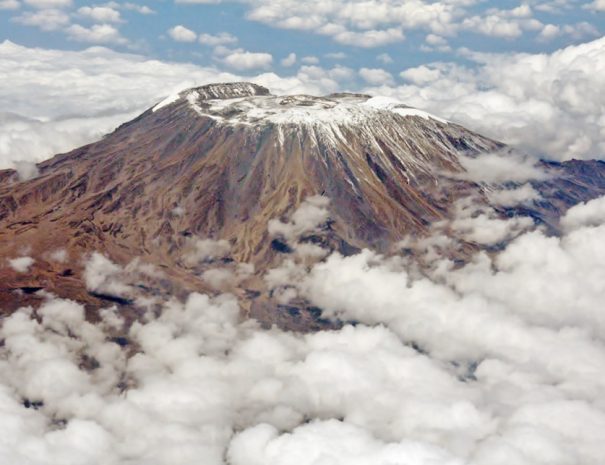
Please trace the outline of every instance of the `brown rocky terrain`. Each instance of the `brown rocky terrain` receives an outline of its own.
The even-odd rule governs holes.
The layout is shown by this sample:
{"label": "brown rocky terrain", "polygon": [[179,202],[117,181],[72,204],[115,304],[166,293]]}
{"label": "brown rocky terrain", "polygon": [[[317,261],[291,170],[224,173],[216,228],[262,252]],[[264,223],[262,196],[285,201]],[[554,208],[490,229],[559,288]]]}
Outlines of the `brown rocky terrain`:
{"label": "brown rocky terrain", "polygon": [[[318,231],[302,234],[301,240],[347,254],[368,246],[386,254],[406,235],[425,235],[432,223],[450,217],[453,203],[469,194],[484,198],[483,187],[458,175],[465,171],[459,159],[503,149],[503,144],[436,117],[402,105],[364,95],[338,94],[322,97],[300,96],[278,97],[253,84],[238,83],[206,86],[184,92],[163,102],[96,142],[38,164],[39,176],[21,182],[14,171],[0,172],[0,300],[4,312],[41,300],[41,290],[86,303],[92,320],[99,305],[116,304],[137,315],[132,300],[117,293],[94,291],[83,280],[84,261],[95,251],[123,266],[137,259],[162,271],[156,275],[140,273],[138,283],[129,283],[157,296],[182,296],[193,290],[211,290],[200,274],[217,263],[234,270],[243,263],[254,265],[255,272],[246,272],[236,290],[250,312],[262,321],[296,329],[308,329],[318,324],[319,309],[270,304],[261,275],[291,251],[287,237],[269,233],[268,223],[275,218],[286,222],[306,198],[319,195],[329,198],[329,218]],[[534,207],[498,209],[502,215],[530,215],[556,232],[557,219],[567,207],[605,193],[605,169],[601,163],[576,162],[543,164],[552,177],[533,184],[545,199]],[[6,265],[9,259],[27,255],[36,261],[24,273]],[[224,245],[225,251],[201,254],[198,242],[210,239]]]}

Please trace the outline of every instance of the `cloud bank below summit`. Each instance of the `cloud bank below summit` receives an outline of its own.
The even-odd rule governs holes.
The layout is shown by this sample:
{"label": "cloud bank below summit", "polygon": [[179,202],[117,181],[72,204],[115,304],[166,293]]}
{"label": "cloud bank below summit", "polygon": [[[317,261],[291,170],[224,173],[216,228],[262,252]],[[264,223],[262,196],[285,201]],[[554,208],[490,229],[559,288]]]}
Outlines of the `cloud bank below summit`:
{"label": "cloud bank below summit", "polygon": [[[402,257],[384,258],[368,250],[347,258],[336,254],[309,268],[300,265],[288,284],[330,314],[360,322],[340,329],[304,335],[260,328],[252,321],[240,321],[238,301],[228,293],[209,296],[193,293],[183,303],[174,299],[160,302],[161,312],[151,307],[127,332],[128,346],[113,337],[125,329],[122,317],[112,307],[101,311],[101,323],[86,323],[82,306],[50,296],[34,317],[27,307],[4,319],[0,334],[4,343],[0,349],[0,462],[26,464],[187,465],[192,463],[242,465],[346,465],[438,464],[455,465],[600,465],[605,457],[601,443],[605,432],[605,405],[601,394],[605,386],[605,319],[601,309],[605,293],[605,254],[601,241],[605,231],[605,198],[573,207],[563,219],[566,233],[560,238],[547,237],[539,231],[524,232],[494,258],[480,252],[468,265],[455,270],[448,260],[435,255],[430,269],[422,275]],[[274,224],[291,239],[325,220],[326,199],[313,198],[287,223]],[[96,256],[88,262],[90,285],[135,272]],[[126,357],[128,347],[137,347],[135,356]],[[205,252],[219,245],[204,244]]]}
{"label": "cloud bank below summit", "polygon": [[169,63],[95,47],[79,52],[27,48],[7,42],[0,44],[0,72],[4,78],[0,93],[0,107],[9,111],[0,115],[0,168],[12,167],[19,161],[38,162],[56,153],[69,150],[98,138],[173,92],[188,87],[214,82],[246,79],[267,86],[276,94],[306,93],[319,95],[342,90],[362,91],[395,97],[408,104],[431,112],[518,147],[538,156],[561,160],[573,158],[603,158],[605,153],[605,82],[600,78],[605,71],[605,37],[591,42],[559,50],[551,54],[481,54],[462,51],[473,64],[467,67],[451,63],[438,62],[402,71],[399,80],[380,69],[355,70],[338,65],[331,68],[303,64],[290,76],[279,76],[271,72],[250,76],[238,75],[215,68],[179,63]]}

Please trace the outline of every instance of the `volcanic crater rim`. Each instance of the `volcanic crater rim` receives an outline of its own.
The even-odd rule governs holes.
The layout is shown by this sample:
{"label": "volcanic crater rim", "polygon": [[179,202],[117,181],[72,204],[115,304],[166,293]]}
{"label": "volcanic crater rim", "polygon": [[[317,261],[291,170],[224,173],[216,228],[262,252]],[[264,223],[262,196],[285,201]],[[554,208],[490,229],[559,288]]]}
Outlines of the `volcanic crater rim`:
{"label": "volcanic crater rim", "polygon": [[155,107],[154,111],[184,99],[199,116],[211,118],[223,124],[234,125],[255,125],[269,123],[280,125],[333,126],[368,124],[402,123],[405,117],[420,118],[443,124],[449,124],[448,121],[425,111],[411,107],[391,97],[378,96],[374,97],[366,94],[352,93],[334,93],[324,96],[317,96],[306,94],[282,95],[273,95],[267,88],[251,83],[243,82],[235,83],[211,84],[186,90],[175,96],[169,97]]}

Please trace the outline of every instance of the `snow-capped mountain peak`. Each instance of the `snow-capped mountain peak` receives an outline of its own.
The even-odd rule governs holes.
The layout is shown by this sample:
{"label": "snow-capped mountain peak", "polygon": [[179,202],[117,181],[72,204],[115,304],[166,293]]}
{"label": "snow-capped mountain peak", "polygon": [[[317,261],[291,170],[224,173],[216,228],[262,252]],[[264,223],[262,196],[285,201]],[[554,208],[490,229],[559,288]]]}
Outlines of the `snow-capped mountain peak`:
{"label": "snow-capped mountain peak", "polygon": [[201,116],[212,118],[224,124],[235,125],[239,124],[252,125],[270,124],[285,125],[363,125],[369,122],[392,124],[406,117],[419,117],[444,124],[449,123],[443,119],[424,111],[410,107],[392,98],[386,97],[373,97],[362,94],[341,93],[320,97],[305,95],[275,96],[270,93],[268,89],[251,83],[216,84],[190,89],[168,97],[154,107],[152,111],[157,111],[173,103],[185,100],[194,111]]}

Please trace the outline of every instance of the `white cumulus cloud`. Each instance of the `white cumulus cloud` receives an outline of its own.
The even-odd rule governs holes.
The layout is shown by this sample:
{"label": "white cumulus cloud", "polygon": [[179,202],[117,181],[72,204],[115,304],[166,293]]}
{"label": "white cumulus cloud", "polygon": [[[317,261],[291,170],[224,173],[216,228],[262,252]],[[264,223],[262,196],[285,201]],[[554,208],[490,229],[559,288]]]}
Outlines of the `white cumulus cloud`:
{"label": "white cumulus cloud", "polygon": [[72,5],[72,0],[24,0],[25,4],[33,7],[42,9],[55,8],[61,8],[68,7]]}
{"label": "white cumulus cloud", "polygon": [[174,40],[178,42],[194,42],[197,38],[197,34],[193,31],[181,25],[177,25],[172,28],[168,31],[169,36]]}
{"label": "white cumulus cloud", "polygon": [[122,37],[118,29],[109,24],[95,24],[90,27],[85,27],[78,24],[73,24],[66,29],[69,38],[76,41],[91,43],[106,44],[123,44],[127,43],[126,38]]}
{"label": "white cumulus cloud", "polygon": [[119,11],[115,9],[108,6],[85,6],[79,8],[78,11],[79,14],[92,20],[99,22],[121,22],[122,20],[121,16]]}
{"label": "white cumulus cloud", "polygon": [[62,28],[70,23],[70,19],[69,15],[61,10],[55,9],[42,9],[42,10],[26,12],[13,18],[12,21],[23,25],[37,27],[45,31],[53,31]]}
{"label": "white cumulus cloud", "polygon": [[21,5],[18,0],[1,0],[0,3],[0,10],[14,10],[19,9]]}
{"label": "white cumulus cloud", "polygon": [[394,83],[393,76],[387,71],[383,69],[379,68],[364,68],[366,67],[360,69],[359,74],[362,78],[366,82],[371,85],[375,85],[379,86],[384,85],[391,85]]}
{"label": "white cumulus cloud", "polygon": [[[191,294],[183,301],[172,298],[147,311],[131,327],[114,307],[100,310],[98,323],[87,322],[82,305],[51,297],[34,313],[26,307],[4,318],[0,330],[0,404],[4,420],[0,425],[0,457],[8,463],[87,463],[182,465],[201,462],[212,465],[379,464],[503,465],[512,463],[601,465],[603,459],[602,438],[605,433],[605,410],[601,401],[605,363],[605,320],[601,312],[605,275],[602,241],[604,224],[603,198],[573,208],[566,214],[567,230],[561,238],[548,237],[539,231],[523,233],[496,255],[478,254],[463,267],[439,266],[418,275],[403,257],[384,258],[368,250],[346,258],[336,253],[309,268],[301,267],[290,284],[323,310],[323,317],[338,316],[356,323],[334,330],[303,334],[261,328],[245,318],[234,294]],[[326,206],[328,200],[308,199],[307,206],[287,223],[304,231],[326,219],[314,203]],[[96,257],[94,285],[102,285],[111,276],[128,277],[137,267],[122,268]],[[217,270],[207,276],[218,288],[236,277]]]}
{"label": "white cumulus cloud", "polygon": [[241,49],[236,49],[228,52],[221,60],[222,63],[231,68],[242,71],[266,68],[270,67],[273,61],[272,55],[268,53],[258,52],[252,52]]}
{"label": "white cumulus cloud", "polygon": [[233,35],[226,32],[222,32],[217,34],[211,34],[203,33],[199,35],[199,42],[204,45],[211,46],[228,45],[237,43],[238,41],[237,37],[233,36]]}
{"label": "white cumulus cloud", "polygon": [[602,136],[605,132],[605,121],[602,110],[604,104],[605,83],[600,77],[605,61],[605,37],[591,42],[567,47],[548,54],[468,54],[468,58],[476,62],[476,68],[444,63],[436,63],[406,70],[402,74],[411,84],[392,88],[393,95],[413,106],[426,109],[508,143],[516,145],[542,156],[564,160],[574,158],[584,159],[604,157],[605,147]]}

